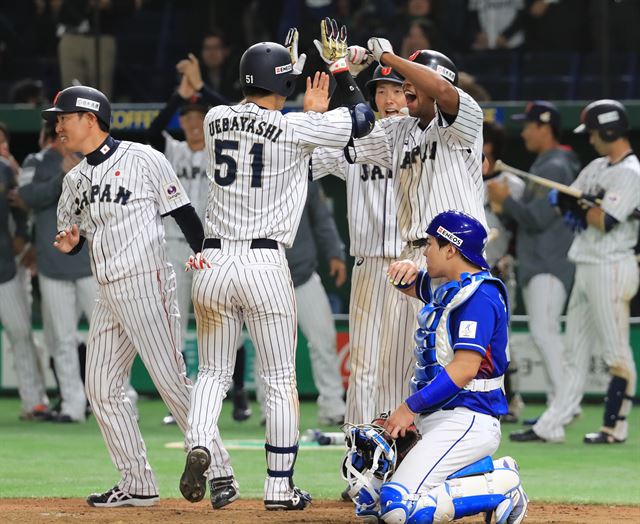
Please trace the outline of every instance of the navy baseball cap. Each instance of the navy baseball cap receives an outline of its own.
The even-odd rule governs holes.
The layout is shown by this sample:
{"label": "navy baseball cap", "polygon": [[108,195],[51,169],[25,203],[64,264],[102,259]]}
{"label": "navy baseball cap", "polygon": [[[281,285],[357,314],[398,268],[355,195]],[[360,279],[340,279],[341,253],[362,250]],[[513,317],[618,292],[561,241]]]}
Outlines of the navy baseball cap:
{"label": "navy baseball cap", "polygon": [[511,116],[511,120],[522,121],[535,122],[543,124],[548,124],[557,131],[559,131],[561,127],[561,119],[559,111],[555,105],[546,101],[532,101],[526,105],[524,113],[515,114]]}

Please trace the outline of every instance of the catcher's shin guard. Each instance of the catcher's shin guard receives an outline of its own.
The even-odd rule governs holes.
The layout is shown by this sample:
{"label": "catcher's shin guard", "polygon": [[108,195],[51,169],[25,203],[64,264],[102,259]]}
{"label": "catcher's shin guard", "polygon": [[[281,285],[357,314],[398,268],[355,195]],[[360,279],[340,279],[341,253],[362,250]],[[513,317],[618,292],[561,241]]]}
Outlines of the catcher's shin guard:
{"label": "catcher's shin guard", "polygon": [[467,516],[485,512],[491,514],[495,512],[497,524],[519,524],[524,518],[528,504],[528,500],[520,484],[517,463],[510,457],[504,457],[494,461],[483,459],[455,473],[445,482],[423,495],[410,494],[406,487],[398,483],[390,482],[383,485],[380,492],[381,519],[387,524],[421,524],[444,523]]}

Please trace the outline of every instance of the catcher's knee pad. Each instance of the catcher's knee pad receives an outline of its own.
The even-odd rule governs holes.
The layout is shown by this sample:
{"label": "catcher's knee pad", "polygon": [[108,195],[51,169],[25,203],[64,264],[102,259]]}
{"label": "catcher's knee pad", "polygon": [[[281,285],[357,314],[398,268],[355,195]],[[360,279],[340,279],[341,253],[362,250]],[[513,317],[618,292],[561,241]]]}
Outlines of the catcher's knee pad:
{"label": "catcher's knee pad", "polygon": [[359,491],[354,501],[356,505],[355,510],[355,514],[362,522],[374,524],[378,524],[379,520],[379,494],[375,489],[373,490],[368,486],[364,486]]}
{"label": "catcher's knee pad", "polygon": [[380,516],[386,524],[405,524],[408,520],[411,509],[412,503],[409,499],[410,494],[408,490],[404,485],[394,482],[389,482],[382,485],[380,492]]}

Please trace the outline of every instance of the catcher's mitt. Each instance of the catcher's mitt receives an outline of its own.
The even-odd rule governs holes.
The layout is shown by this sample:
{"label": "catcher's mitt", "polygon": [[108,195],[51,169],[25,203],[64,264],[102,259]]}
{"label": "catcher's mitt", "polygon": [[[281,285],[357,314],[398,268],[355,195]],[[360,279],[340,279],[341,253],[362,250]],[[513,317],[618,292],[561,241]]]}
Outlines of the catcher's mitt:
{"label": "catcher's mitt", "polygon": [[[421,435],[418,430],[415,424],[411,424],[406,430],[404,437],[399,436],[395,439],[396,457],[396,467],[399,465],[409,452],[417,443],[421,439]],[[383,413],[377,418],[373,420],[372,424],[383,427],[387,418],[391,415],[388,411],[387,413]],[[383,435],[388,442],[392,442],[394,441],[388,433],[389,432],[384,431]]]}

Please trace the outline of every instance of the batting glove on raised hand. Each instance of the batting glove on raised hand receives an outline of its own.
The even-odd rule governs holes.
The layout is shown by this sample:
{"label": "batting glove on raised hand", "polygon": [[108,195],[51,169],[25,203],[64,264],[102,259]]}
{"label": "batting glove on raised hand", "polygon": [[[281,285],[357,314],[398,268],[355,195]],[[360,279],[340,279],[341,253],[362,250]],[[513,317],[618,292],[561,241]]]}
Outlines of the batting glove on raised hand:
{"label": "batting glove on raised hand", "polygon": [[213,267],[211,263],[207,261],[205,257],[204,257],[200,251],[194,255],[191,255],[185,265],[185,271],[196,270],[208,269]]}
{"label": "batting glove on raised hand", "polygon": [[290,55],[294,73],[301,74],[307,58],[305,53],[298,55],[298,44],[299,34],[297,28],[293,27],[288,30],[284,45],[288,50]]}
{"label": "batting glove on raised hand", "polygon": [[321,57],[329,66],[330,70],[333,74],[349,70],[346,58],[348,53],[347,42],[347,29],[344,25],[339,28],[335,19],[325,18],[321,23],[321,41],[314,40],[314,44],[318,51]]}
{"label": "batting glove on raised hand", "polygon": [[347,50],[347,63],[351,74],[354,78],[374,61],[374,57],[364,48],[360,46],[349,46]]}
{"label": "batting glove on raised hand", "polygon": [[394,53],[391,43],[386,39],[378,37],[373,37],[368,40],[367,45],[368,49],[373,56],[375,60],[381,63],[381,56],[385,53]]}

